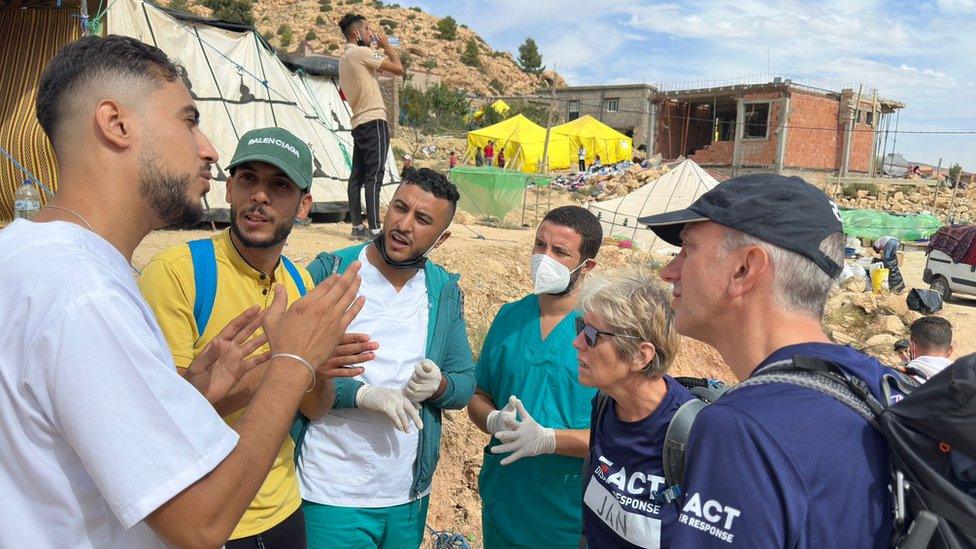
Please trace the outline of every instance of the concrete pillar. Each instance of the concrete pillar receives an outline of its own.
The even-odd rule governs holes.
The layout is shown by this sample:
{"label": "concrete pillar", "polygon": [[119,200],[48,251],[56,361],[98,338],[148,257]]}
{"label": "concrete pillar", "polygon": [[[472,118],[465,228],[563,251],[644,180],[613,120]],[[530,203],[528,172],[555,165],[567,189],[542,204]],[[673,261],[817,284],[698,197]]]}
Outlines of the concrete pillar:
{"label": "concrete pillar", "polygon": [[775,173],[782,174],[784,169],[786,150],[788,127],[788,123],[790,111],[790,100],[789,96],[785,96],[780,101],[780,112],[776,154],[775,167]]}
{"label": "concrete pillar", "polygon": [[744,135],[745,111],[744,99],[738,96],[737,100],[736,123],[732,164],[732,175],[735,176],[740,163],[743,135]]}
{"label": "concrete pillar", "polygon": [[658,111],[658,105],[654,100],[652,95],[648,100],[649,117],[648,124],[647,148],[646,155],[649,158],[655,154],[657,129]]}
{"label": "concrete pillar", "polygon": [[843,129],[842,151],[841,163],[839,169],[839,177],[846,177],[848,173],[851,143],[854,125],[854,115],[856,107],[853,102],[853,89],[845,89],[841,91],[840,106],[841,119],[843,120]]}

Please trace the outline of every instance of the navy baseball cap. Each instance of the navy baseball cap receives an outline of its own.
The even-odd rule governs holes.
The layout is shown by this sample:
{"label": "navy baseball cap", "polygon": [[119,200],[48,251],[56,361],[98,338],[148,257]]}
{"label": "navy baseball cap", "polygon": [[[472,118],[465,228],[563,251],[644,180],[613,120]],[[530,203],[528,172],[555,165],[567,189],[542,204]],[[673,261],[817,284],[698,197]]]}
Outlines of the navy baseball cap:
{"label": "navy baseball cap", "polygon": [[646,225],[659,237],[672,245],[681,246],[680,232],[685,224],[706,221],[711,221],[743,232],[769,243],[797,253],[811,260],[832,278],[838,276],[843,268],[818,249],[827,236],[842,232],[842,223],[836,205],[819,189],[796,176],[790,177],[772,174],[750,174],[733,178],[721,183],[702,195],[686,209],[639,218],[638,222]]}

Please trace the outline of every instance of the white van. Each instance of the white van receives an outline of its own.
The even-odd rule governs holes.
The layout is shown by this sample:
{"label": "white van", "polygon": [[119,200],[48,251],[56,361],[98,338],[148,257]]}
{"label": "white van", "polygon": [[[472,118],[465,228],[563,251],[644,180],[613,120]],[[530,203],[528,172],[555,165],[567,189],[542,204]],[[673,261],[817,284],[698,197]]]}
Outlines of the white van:
{"label": "white van", "polygon": [[949,300],[953,294],[958,293],[976,296],[976,266],[960,263],[955,263],[950,256],[940,250],[931,250],[928,254],[926,265],[923,274],[923,281],[930,285],[930,289],[940,293],[944,301]]}

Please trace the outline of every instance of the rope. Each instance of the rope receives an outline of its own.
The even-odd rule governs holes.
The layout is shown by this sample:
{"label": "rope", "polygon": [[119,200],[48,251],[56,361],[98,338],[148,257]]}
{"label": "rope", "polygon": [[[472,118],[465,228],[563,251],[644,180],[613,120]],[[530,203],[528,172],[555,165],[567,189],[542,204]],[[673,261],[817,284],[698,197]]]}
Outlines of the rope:
{"label": "rope", "polygon": [[0,146],[0,151],[13,165],[30,179],[42,188],[49,197],[53,196],[54,192],[46,185],[38,180],[35,176],[24,167],[14,158],[12,154]]}
{"label": "rope", "polygon": [[461,533],[446,531],[436,531],[428,525],[425,525],[430,534],[434,539],[434,549],[472,549],[467,539]]}

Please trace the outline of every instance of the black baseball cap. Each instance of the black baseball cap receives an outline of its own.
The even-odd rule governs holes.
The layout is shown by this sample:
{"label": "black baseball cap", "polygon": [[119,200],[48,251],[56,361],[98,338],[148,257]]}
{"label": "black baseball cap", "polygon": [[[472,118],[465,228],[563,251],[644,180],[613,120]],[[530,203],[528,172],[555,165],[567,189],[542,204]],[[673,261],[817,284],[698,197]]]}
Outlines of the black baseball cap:
{"label": "black baseball cap", "polygon": [[894,345],[894,350],[896,351],[904,349],[908,349],[910,346],[910,341],[907,339],[902,339],[897,341]]}
{"label": "black baseball cap", "polygon": [[830,235],[842,232],[842,223],[836,205],[819,189],[796,176],[790,177],[772,174],[750,174],[732,178],[721,183],[702,195],[686,209],[639,218],[638,222],[646,225],[659,237],[672,245],[681,246],[680,232],[685,224],[706,221],[711,221],[738,230],[767,242],[807,257],[833,278],[839,275],[843,268],[818,249],[822,241]]}

